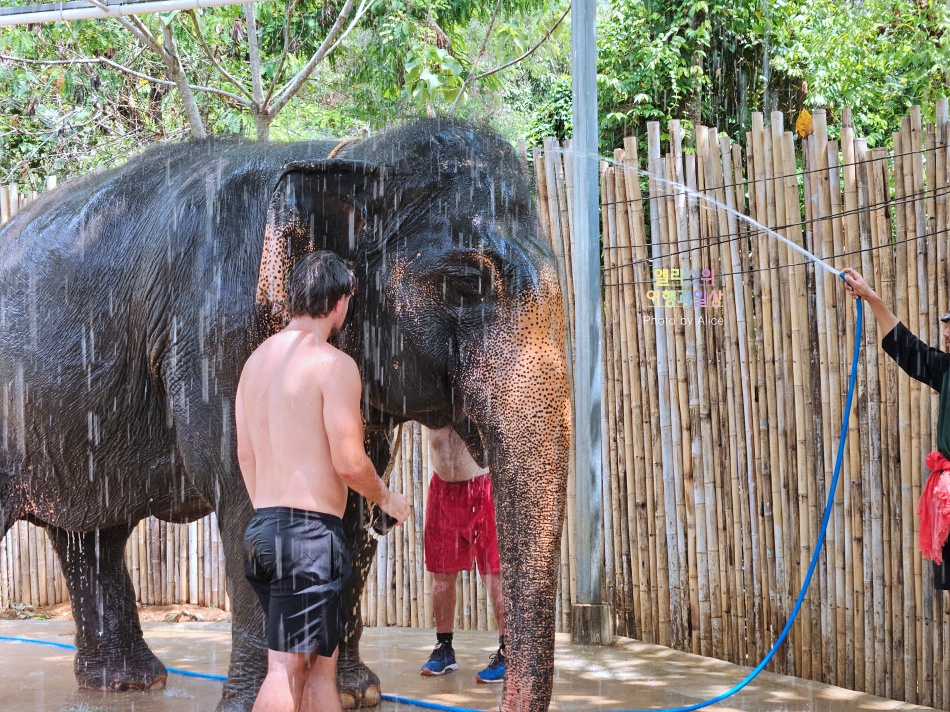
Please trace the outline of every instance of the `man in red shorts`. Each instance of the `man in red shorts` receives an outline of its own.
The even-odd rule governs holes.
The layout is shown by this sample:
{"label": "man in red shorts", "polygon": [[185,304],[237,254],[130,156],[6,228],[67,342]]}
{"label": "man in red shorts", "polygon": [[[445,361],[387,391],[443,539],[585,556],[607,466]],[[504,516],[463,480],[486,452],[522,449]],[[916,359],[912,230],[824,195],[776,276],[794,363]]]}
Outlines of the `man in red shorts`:
{"label": "man in red shorts", "polygon": [[430,431],[429,451],[433,474],[430,481],[426,511],[424,544],[426,569],[434,574],[433,605],[438,643],[420,673],[425,676],[437,676],[458,668],[452,643],[456,609],[456,580],[459,572],[470,570],[474,560],[490,597],[500,637],[498,650],[487,667],[476,675],[477,681],[487,683],[502,682],[505,674],[505,622],[494,506],[490,475],[477,464],[468,452],[465,444],[452,426]]}

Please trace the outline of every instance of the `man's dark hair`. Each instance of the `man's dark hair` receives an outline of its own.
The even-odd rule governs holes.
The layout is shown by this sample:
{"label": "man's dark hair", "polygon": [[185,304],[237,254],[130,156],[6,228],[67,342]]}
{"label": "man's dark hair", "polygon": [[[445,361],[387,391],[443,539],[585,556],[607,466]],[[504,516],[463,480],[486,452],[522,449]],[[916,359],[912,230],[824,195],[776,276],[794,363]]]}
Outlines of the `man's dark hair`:
{"label": "man's dark hair", "polygon": [[315,318],[321,318],[327,316],[343,296],[351,295],[355,292],[356,281],[352,270],[342,258],[334,252],[325,250],[310,253],[295,264],[292,271],[288,292],[291,318],[305,314]]}

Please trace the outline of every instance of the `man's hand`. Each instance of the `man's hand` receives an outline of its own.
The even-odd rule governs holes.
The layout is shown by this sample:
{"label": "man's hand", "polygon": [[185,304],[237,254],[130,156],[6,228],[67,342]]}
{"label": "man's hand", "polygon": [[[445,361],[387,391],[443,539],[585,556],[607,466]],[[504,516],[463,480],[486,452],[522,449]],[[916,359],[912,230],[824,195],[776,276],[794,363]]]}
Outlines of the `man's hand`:
{"label": "man's hand", "polygon": [[877,295],[864,279],[861,274],[851,268],[844,268],[842,271],[850,295],[855,299],[859,298],[872,299],[877,298]]}
{"label": "man's hand", "polygon": [[388,515],[395,520],[395,525],[402,524],[408,519],[411,509],[405,496],[387,489],[382,500],[378,506]]}

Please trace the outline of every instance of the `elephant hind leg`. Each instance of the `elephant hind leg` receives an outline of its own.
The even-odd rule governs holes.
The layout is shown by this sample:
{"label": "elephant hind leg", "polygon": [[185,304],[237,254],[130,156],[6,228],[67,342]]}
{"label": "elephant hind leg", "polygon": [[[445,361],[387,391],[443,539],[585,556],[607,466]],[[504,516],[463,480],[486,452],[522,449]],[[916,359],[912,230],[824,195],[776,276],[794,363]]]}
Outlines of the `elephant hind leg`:
{"label": "elephant hind leg", "polygon": [[26,511],[24,505],[23,488],[18,485],[17,477],[20,473],[20,466],[12,462],[4,453],[0,452],[0,539],[2,539],[16,521],[25,517]]}
{"label": "elephant hind leg", "polygon": [[71,599],[71,605],[76,627],[77,653],[73,664],[79,687],[106,690],[134,690],[143,691],[164,688],[167,670],[145,643],[139,622],[134,591],[124,560],[124,549],[130,531],[129,527],[122,526],[90,532],[76,533],[49,526],[47,531],[60,561]]}

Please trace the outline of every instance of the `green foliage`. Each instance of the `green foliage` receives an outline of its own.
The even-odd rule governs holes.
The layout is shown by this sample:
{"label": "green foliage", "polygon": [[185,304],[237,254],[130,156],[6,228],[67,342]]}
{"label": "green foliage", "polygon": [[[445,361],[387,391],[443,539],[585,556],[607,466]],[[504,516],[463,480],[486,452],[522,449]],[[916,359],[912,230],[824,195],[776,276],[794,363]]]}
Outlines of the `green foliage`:
{"label": "green foliage", "polygon": [[950,3],[940,0],[771,0],[767,3],[750,0],[609,0],[598,9],[599,94],[602,149],[618,146],[624,135],[644,135],[646,121],[666,122],[672,118],[697,119],[740,140],[751,125],[751,112],[780,110],[793,117],[805,108],[827,108],[831,126],[842,108],[852,108],[857,132],[874,145],[886,144],[911,105],[918,104],[931,113],[936,99],[947,94],[950,77]]}
{"label": "green foliage", "polygon": [[950,78],[950,5],[943,0],[867,0],[842,3],[822,0],[798,9],[786,23],[774,23],[772,30],[775,41],[772,63],[776,71],[785,81],[802,83],[806,105],[828,109],[833,118],[844,106],[853,109],[856,132],[869,140],[870,145],[882,145],[890,141],[890,134],[898,129],[900,120],[915,103],[921,105],[924,112],[932,112],[935,101],[948,93]]}
{"label": "green foliage", "polygon": [[[857,132],[874,145],[886,145],[910,106],[919,103],[927,114],[950,84],[950,3],[941,0],[600,0],[598,7],[598,86],[602,152],[609,153],[627,135],[644,136],[646,122],[681,119],[688,134],[695,119],[742,140],[754,111],[782,110],[791,118],[803,108],[826,108],[834,132],[840,108],[851,107]],[[449,111],[457,99],[456,115],[490,120],[503,134],[537,144],[544,136],[569,137],[571,130],[570,34],[568,20],[529,58],[499,74],[474,78],[520,56],[544,36],[564,10],[563,0],[524,0],[502,4],[486,42],[497,0],[370,0],[370,12],[273,121],[270,135],[277,140],[359,134],[409,117]],[[29,189],[48,173],[71,173],[122,160],[155,140],[176,140],[188,136],[188,125],[176,87],[140,78],[101,63],[63,63],[101,57],[148,77],[166,78],[164,64],[112,19],[6,28],[0,38],[0,53],[33,61],[0,60],[0,181],[16,180]],[[199,112],[209,133],[256,135],[245,92],[251,85],[247,28],[242,5],[141,17],[159,39],[162,21],[170,23],[191,85],[214,87],[235,97],[196,91]],[[265,93],[294,76],[320,46],[345,0],[275,0],[255,5]],[[233,83],[214,67],[215,62],[235,78]]]}

